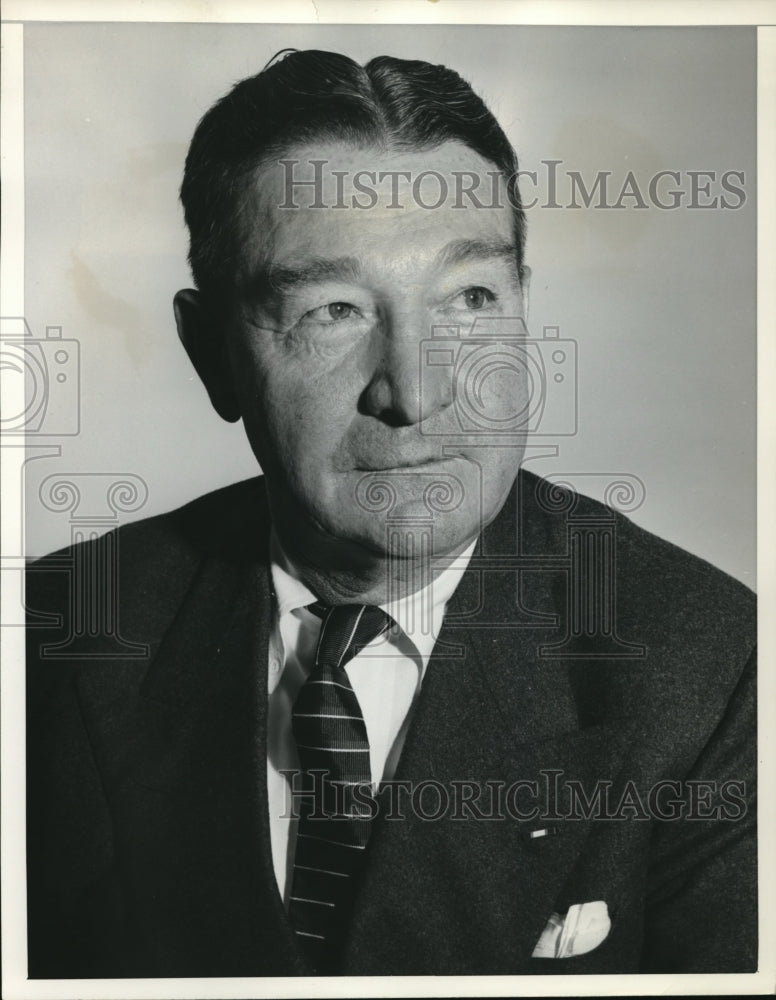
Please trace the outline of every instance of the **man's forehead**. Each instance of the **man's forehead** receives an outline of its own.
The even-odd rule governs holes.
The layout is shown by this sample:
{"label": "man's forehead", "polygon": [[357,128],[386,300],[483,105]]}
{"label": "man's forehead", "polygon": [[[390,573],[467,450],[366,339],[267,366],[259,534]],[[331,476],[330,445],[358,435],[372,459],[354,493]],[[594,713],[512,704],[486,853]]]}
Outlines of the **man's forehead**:
{"label": "man's forehead", "polygon": [[471,207],[508,205],[506,198],[506,180],[495,165],[461,142],[450,141],[429,149],[398,148],[337,142],[322,142],[294,147],[264,162],[255,178],[254,184],[262,204],[267,207],[308,208],[319,211],[328,206],[340,211],[352,206],[356,211],[428,211],[448,206],[461,210]]}
{"label": "man's forehead", "polygon": [[[505,247],[513,246],[513,214],[506,195],[506,180],[493,164],[462,143],[450,142],[430,150],[382,149],[339,143],[296,147],[263,165],[254,178],[243,216],[247,255],[254,260],[289,260],[305,254],[318,257],[335,253],[406,253],[408,257],[437,256],[443,248],[476,244],[482,256],[482,248],[493,245],[502,256]],[[448,253],[449,262],[454,262],[455,253]]]}

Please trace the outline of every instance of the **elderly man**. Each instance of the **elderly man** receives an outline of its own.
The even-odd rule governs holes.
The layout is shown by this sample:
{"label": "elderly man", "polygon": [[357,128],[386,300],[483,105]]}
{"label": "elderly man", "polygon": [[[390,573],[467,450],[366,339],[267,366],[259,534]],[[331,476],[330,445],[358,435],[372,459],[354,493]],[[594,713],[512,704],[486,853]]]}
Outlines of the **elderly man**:
{"label": "elderly man", "polygon": [[[532,410],[525,231],[514,152],[495,119],[459,75],[443,67],[381,56],[362,67],[344,56],[312,51],[287,54],[234,88],[202,118],[189,149],[182,189],[195,287],[174,297],[178,332],[220,416],[243,423],[263,475],[32,566],[27,592],[32,611],[59,615],[62,629],[29,628],[29,952],[32,977],[751,971],[757,964],[754,814],[754,600],[746,588],[603,506],[520,472]],[[88,634],[67,638],[73,607],[84,598],[118,610],[123,637],[147,648],[147,657],[99,659],[90,651]],[[100,543],[116,555],[117,585],[84,597],[80,579]]]}

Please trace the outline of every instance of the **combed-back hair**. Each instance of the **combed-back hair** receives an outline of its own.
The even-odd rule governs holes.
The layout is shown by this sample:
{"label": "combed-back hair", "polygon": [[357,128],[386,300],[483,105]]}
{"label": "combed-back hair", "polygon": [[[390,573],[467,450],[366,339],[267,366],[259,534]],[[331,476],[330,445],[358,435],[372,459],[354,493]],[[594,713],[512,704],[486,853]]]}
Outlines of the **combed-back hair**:
{"label": "combed-back hair", "polygon": [[497,121],[466,81],[446,66],[385,56],[375,57],[363,67],[344,55],[316,50],[282,50],[257,75],[240,81],[203,116],[196,129],[187,156],[180,194],[190,238],[189,263],[198,289],[217,295],[228,290],[234,278],[239,257],[239,220],[242,203],[257,169],[271,157],[315,141],[346,141],[360,146],[428,151],[451,139],[465,144],[495,166],[507,181],[507,198],[513,211],[517,269],[522,274],[526,221],[517,189],[517,156]]}

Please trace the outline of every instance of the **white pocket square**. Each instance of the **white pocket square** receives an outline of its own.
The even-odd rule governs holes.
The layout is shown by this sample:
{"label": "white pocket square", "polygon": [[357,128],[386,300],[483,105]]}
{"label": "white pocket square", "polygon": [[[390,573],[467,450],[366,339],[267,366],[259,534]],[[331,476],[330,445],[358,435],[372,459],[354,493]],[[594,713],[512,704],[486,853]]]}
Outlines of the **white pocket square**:
{"label": "white pocket square", "polygon": [[601,900],[572,905],[565,915],[552,914],[532,954],[536,958],[568,958],[588,953],[597,947],[607,936],[611,927],[611,923],[606,902]]}

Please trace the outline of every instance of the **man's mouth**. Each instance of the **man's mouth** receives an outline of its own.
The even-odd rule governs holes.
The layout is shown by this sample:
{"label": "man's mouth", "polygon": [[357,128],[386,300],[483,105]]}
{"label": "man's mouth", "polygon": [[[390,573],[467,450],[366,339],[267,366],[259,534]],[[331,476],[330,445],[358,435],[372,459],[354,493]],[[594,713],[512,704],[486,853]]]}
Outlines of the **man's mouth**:
{"label": "man's mouth", "polygon": [[395,456],[387,457],[383,460],[372,459],[360,462],[355,467],[355,471],[380,473],[416,471],[421,472],[425,469],[447,463],[456,456],[433,454],[420,456]]}

